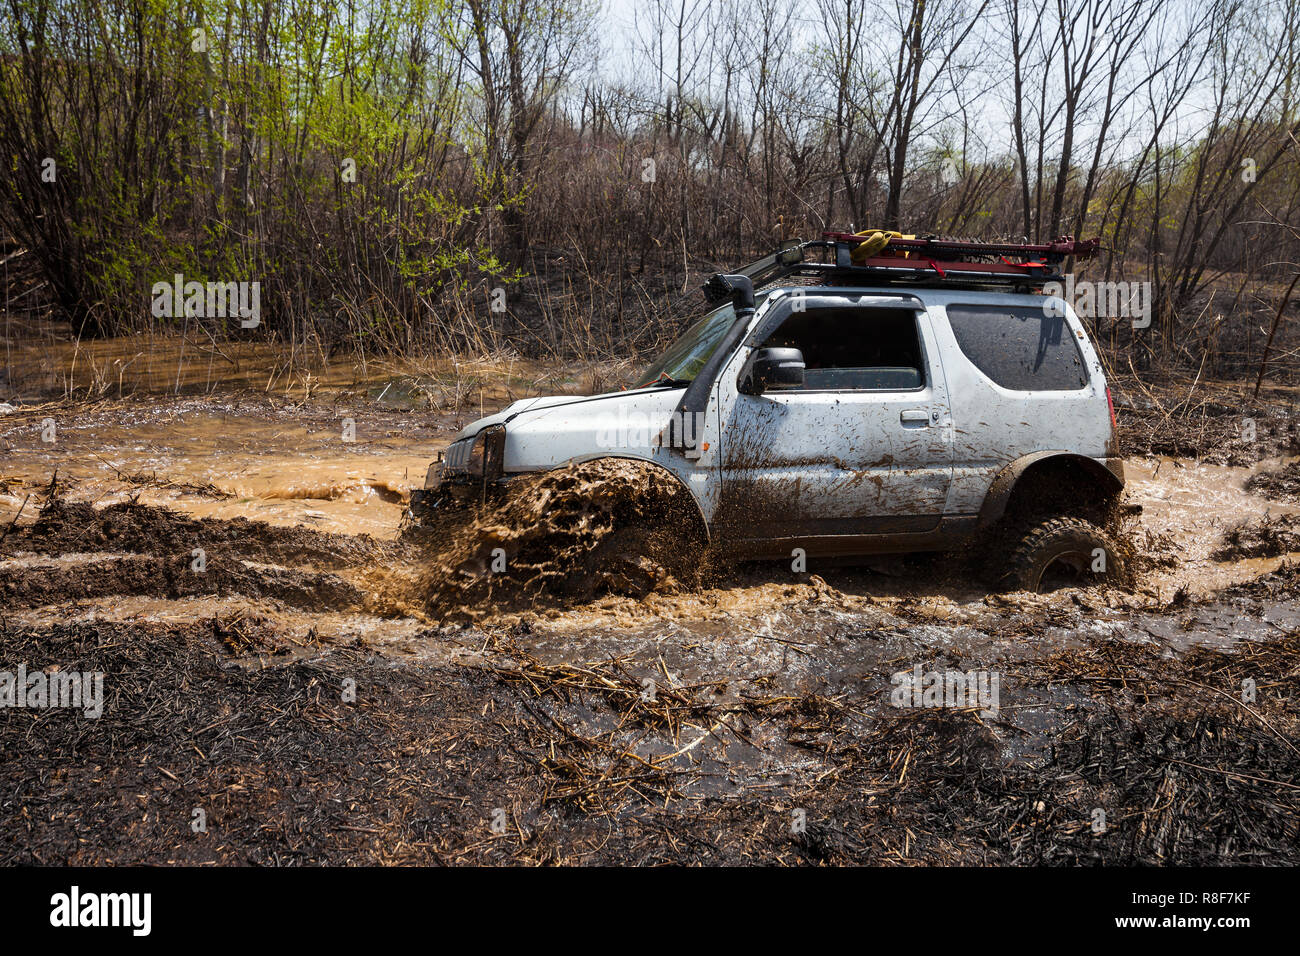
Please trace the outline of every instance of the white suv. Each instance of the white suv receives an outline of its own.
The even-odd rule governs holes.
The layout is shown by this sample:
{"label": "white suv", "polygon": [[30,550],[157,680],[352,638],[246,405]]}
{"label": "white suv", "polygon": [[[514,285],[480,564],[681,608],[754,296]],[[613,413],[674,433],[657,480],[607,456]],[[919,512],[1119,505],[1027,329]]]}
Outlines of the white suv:
{"label": "white suv", "polygon": [[[1068,302],[1033,292],[1050,274],[1042,261],[966,276],[910,253],[894,266],[859,265],[851,259],[852,243],[842,237],[791,246],[733,276],[715,276],[705,289],[716,304],[625,391],[587,397],[560,396],[522,400],[463,429],[411,500],[414,515],[482,499],[517,476],[608,457],[635,459],[669,474],[692,503],[698,533],[729,553],[746,558],[866,554],[945,550],[1004,536],[1004,586],[1037,590],[1062,571],[1084,579],[1118,580],[1124,573],[1124,558],[1109,531],[1124,483],[1114,415],[1101,364]],[[828,264],[809,261],[818,250],[831,256]],[[781,284],[792,276],[815,284]]]}

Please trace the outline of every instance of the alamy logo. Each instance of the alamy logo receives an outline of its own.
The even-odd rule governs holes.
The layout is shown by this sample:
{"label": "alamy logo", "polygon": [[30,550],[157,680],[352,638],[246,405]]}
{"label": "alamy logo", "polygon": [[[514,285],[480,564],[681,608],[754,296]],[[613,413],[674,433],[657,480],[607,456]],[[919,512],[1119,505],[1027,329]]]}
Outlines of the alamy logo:
{"label": "alamy logo", "polygon": [[50,925],[56,927],[65,928],[88,927],[130,927],[136,937],[147,936],[151,933],[151,893],[82,893],[75,884],[68,893],[56,893],[51,898]]}
{"label": "alamy logo", "polygon": [[603,421],[597,430],[596,443],[600,448],[626,448],[667,447],[690,450],[698,450],[704,430],[705,413],[674,412],[666,418],[662,414],[654,415],[619,407],[616,417]]}
{"label": "alamy logo", "polygon": [[203,283],[195,280],[185,281],[183,274],[175,274],[172,282],[158,281],[152,287],[152,314],[159,318],[199,317],[210,318],[239,317],[241,328],[254,328],[260,324],[260,282],[235,281]]}
{"label": "alamy logo", "polygon": [[29,674],[24,664],[20,664],[16,672],[0,671],[0,708],[39,709],[55,708],[68,709],[81,709],[86,717],[100,718],[103,708],[103,672],[36,671]]}
{"label": "alamy logo", "polygon": [[894,685],[890,698],[892,706],[900,708],[944,708],[965,709],[978,707],[982,717],[997,717],[1000,705],[1000,673],[985,671],[924,671],[918,663],[911,671],[901,671],[893,674],[891,680]]}
{"label": "alamy logo", "polygon": [[1059,304],[1060,299],[1068,302],[1080,318],[1130,318],[1134,329],[1143,329],[1151,326],[1152,308],[1152,292],[1150,282],[1108,282],[1076,281],[1073,274],[1065,274],[1064,283],[1053,280],[1044,284],[1043,291],[1048,298],[1044,303],[1044,312],[1050,317],[1061,317],[1064,313]]}

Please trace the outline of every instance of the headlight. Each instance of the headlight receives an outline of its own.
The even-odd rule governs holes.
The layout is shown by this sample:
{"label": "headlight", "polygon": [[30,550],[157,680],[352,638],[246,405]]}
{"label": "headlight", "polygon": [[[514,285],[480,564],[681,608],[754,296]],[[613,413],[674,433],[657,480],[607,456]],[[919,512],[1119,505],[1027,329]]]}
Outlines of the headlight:
{"label": "headlight", "polygon": [[505,425],[495,425],[484,429],[475,437],[469,453],[468,468],[469,474],[475,477],[483,477],[489,480],[495,480],[503,474],[505,440],[506,434]]}
{"label": "headlight", "polygon": [[476,478],[494,481],[502,476],[504,463],[505,425],[496,425],[484,429],[472,438],[462,439],[451,444],[440,458],[430,466],[425,485],[426,489],[438,489],[444,482]]}
{"label": "headlight", "polygon": [[424,490],[431,491],[437,490],[440,487],[442,479],[442,469],[444,464],[443,455],[440,451],[437,459],[429,465],[424,485]]}
{"label": "headlight", "polygon": [[483,469],[485,444],[482,432],[472,442],[466,464],[466,470],[471,476],[479,477],[483,476]]}

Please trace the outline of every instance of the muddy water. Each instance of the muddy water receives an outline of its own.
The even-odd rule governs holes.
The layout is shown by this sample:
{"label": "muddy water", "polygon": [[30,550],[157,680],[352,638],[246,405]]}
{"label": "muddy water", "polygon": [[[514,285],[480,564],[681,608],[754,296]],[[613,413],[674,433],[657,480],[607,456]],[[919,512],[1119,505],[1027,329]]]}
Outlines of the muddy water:
{"label": "muddy water", "polygon": [[[67,411],[59,406],[0,416],[1,515],[12,517],[28,494],[45,489],[55,474],[74,499],[108,503],[136,497],[144,503],[163,504],[199,517],[244,517],[277,524],[301,524],[342,533],[394,536],[412,485],[422,484],[429,462],[460,426],[460,416],[419,414],[361,404],[322,406],[254,399],[228,400],[150,398]],[[53,442],[41,439],[53,423]]]}
{"label": "muddy water", "polygon": [[[148,398],[91,405],[55,405],[0,415],[0,520],[9,521],[28,498],[37,502],[56,471],[65,495],[104,504],[129,498],[173,508],[197,517],[224,519],[240,518],[390,539],[397,533],[410,489],[422,483],[429,463],[476,409],[447,414],[396,408],[358,399],[328,403],[225,396],[193,398]],[[1219,562],[1210,558],[1227,527],[1271,513],[1296,513],[1300,508],[1251,495],[1244,487],[1251,474],[1279,464],[1271,461],[1251,468],[1207,465],[1165,458],[1129,460],[1129,499],[1144,506],[1138,543],[1165,561],[1144,574],[1142,589],[1166,599],[1181,587],[1201,593],[1257,577],[1281,564],[1283,556]],[[853,573],[815,566],[847,597],[926,597],[966,604],[982,597],[959,570],[912,559],[880,559]],[[779,614],[789,601],[784,588],[801,580],[777,564],[765,567],[751,583],[630,605],[620,615],[690,621],[701,615],[703,605],[727,607],[733,615]],[[559,613],[577,628],[592,611],[579,610]],[[54,442],[41,440],[45,422],[54,422]],[[625,626],[630,622],[602,620],[596,626]]]}
{"label": "muddy water", "polygon": [[1252,579],[1277,568],[1287,556],[1244,559],[1221,563],[1210,558],[1228,528],[1243,522],[1257,520],[1267,515],[1294,514],[1299,510],[1295,504],[1269,500],[1246,491],[1247,481],[1255,474],[1280,468],[1286,459],[1265,461],[1251,467],[1202,464],[1181,459],[1157,458],[1127,460],[1128,499],[1144,507],[1140,528],[1154,537],[1151,546],[1175,561],[1171,567],[1148,574],[1143,585],[1167,597],[1180,586],[1199,594]]}
{"label": "muddy water", "polygon": [[[156,398],[28,409],[0,416],[0,519],[6,523],[29,501],[19,525],[29,523],[54,473],[65,496],[99,505],[130,499],[161,505],[199,518],[252,520],[390,540],[396,537],[410,488],[422,482],[428,464],[473,411],[437,414],[360,401],[326,403],[228,396],[193,398]],[[723,631],[735,634],[737,653],[780,654],[783,661],[798,660],[798,634],[811,628],[821,634],[838,619],[844,629],[869,626],[880,615],[900,606],[954,633],[984,616],[985,598],[959,566],[941,559],[889,557],[856,568],[812,567],[828,584],[821,590],[779,563],[733,572],[715,586],[634,600],[609,600],[531,612],[541,634],[564,635],[569,647],[583,646],[591,635],[617,633],[636,643],[657,627],[680,631],[712,644]],[[1244,486],[1251,475],[1278,462],[1248,468],[1207,465],[1166,458],[1128,461],[1129,498],[1145,508],[1138,529],[1139,545],[1164,561],[1144,573],[1136,600],[1168,600],[1179,588],[1202,594],[1253,579],[1279,566],[1283,556],[1223,562],[1211,558],[1226,528],[1243,521],[1300,509],[1250,494]],[[393,569],[402,587],[415,578],[418,569]],[[42,422],[53,419],[55,441],[41,441]],[[53,558],[66,565],[90,559],[66,553]],[[363,581],[376,570],[361,568],[350,576]],[[48,560],[10,555],[5,562]],[[502,615],[504,625],[519,615]]]}

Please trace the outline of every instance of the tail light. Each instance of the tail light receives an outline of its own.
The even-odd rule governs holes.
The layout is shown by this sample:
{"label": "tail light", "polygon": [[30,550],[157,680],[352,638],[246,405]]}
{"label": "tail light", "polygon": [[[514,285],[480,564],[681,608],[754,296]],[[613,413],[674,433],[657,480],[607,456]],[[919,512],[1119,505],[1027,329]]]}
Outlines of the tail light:
{"label": "tail light", "polygon": [[1110,387],[1106,386],[1106,395],[1111,422],[1113,431],[1117,432],[1118,428],[1115,410]]}

